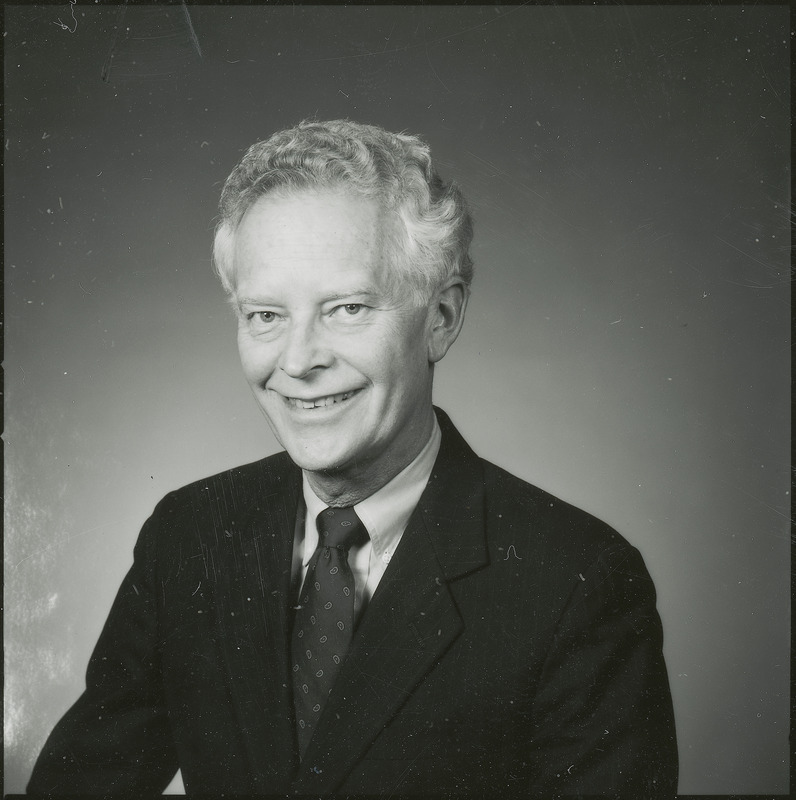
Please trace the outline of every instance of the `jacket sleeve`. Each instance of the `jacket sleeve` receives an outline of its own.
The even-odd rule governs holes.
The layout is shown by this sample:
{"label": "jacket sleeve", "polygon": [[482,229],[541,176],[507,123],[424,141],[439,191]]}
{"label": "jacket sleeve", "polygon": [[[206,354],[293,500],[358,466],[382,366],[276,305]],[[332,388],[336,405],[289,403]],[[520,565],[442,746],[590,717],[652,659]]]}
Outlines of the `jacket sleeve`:
{"label": "jacket sleeve", "polygon": [[164,701],[160,667],[156,566],[154,554],[159,513],[165,500],[145,524],[134,550],[134,563],[122,583],[88,666],[85,691],[54,728],[37,761],[27,788],[28,793],[41,796],[71,794],[121,794],[136,795],[161,793],[177,770],[177,760]]}
{"label": "jacket sleeve", "polygon": [[560,794],[613,795],[641,800],[676,796],[678,765],[671,697],[663,658],[661,625],[655,606],[656,592],[638,551],[623,542],[606,548],[586,572],[579,573],[558,625],[551,650],[545,662],[534,705],[533,754],[536,775],[540,776],[531,793],[549,796]]}

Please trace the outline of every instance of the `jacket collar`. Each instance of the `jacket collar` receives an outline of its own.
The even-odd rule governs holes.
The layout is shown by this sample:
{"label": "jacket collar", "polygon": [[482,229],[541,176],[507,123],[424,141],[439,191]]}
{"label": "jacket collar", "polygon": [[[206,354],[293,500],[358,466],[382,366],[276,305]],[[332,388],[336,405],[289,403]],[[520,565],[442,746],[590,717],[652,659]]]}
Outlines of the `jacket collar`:
{"label": "jacket collar", "polygon": [[435,408],[442,433],[441,447],[428,484],[420,500],[418,507],[424,519],[437,560],[447,581],[453,580],[485,565],[488,561],[484,525],[485,519],[483,470],[480,460],[459,433],[446,414],[440,408]]}

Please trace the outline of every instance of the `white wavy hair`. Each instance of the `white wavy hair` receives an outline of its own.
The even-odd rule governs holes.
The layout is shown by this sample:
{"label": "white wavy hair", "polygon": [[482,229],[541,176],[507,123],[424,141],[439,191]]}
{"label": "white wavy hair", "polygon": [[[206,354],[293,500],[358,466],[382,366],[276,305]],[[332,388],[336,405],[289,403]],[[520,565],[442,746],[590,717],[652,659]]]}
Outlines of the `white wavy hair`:
{"label": "white wavy hair", "polygon": [[459,278],[469,288],[473,277],[473,264],[468,252],[474,228],[472,218],[461,191],[455,184],[441,179],[432,164],[428,145],[414,135],[391,133],[381,128],[345,120],[304,121],[251,146],[225,182],[219,204],[219,218],[215,232],[213,256],[215,269],[227,294],[231,296],[235,289],[234,251],[236,231],[244,215],[259,198],[267,194],[306,190],[341,190],[376,199],[385,210],[394,214],[390,247],[392,272],[398,284],[419,303],[427,302],[435,290],[453,278]]}

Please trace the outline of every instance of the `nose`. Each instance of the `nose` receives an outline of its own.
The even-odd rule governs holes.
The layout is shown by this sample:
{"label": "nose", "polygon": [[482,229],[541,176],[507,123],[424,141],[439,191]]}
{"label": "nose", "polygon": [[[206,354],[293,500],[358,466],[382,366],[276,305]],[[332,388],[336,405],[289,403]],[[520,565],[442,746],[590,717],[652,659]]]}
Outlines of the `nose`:
{"label": "nose", "polygon": [[282,342],[282,348],[278,364],[281,369],[292,378],[303,378],[315,369],[327,367],[331,365],[333,358],[329,344],[324,337],[324,333],[320,328],[316,319],[299,320],[294,318],[290,321]]}

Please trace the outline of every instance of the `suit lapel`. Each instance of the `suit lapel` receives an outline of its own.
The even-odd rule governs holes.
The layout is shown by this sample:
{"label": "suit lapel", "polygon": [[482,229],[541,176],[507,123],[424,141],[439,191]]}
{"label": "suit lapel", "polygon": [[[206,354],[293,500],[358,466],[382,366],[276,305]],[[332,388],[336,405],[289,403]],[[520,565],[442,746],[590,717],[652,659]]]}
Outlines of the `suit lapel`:
{"label": "suit lapel", "polygon": [[432,475],[389,566],[362,619],[350,651],[299,770],[295,789],[301,793],[333,792],[387,724],[463,630],[463,624],[448,587],[448,582],[484,566],[488,562],[484,538],[483,478],[480,462],[442,412],[438,412],[443,435],[440,451]]}
{"label": "suit lapel", "polygon": [[283,462],[264,462],[254,485],[236,489],[248,500],[233,521],[219,550],[221,563],[216,605],[217,623],[228,672],[230,691],[250,763],[254,791],[285,791],[296,766],[293,739],[293,714],[288,673],[289,609],[293,537],[300,492],[300,471],[285,457]]}

